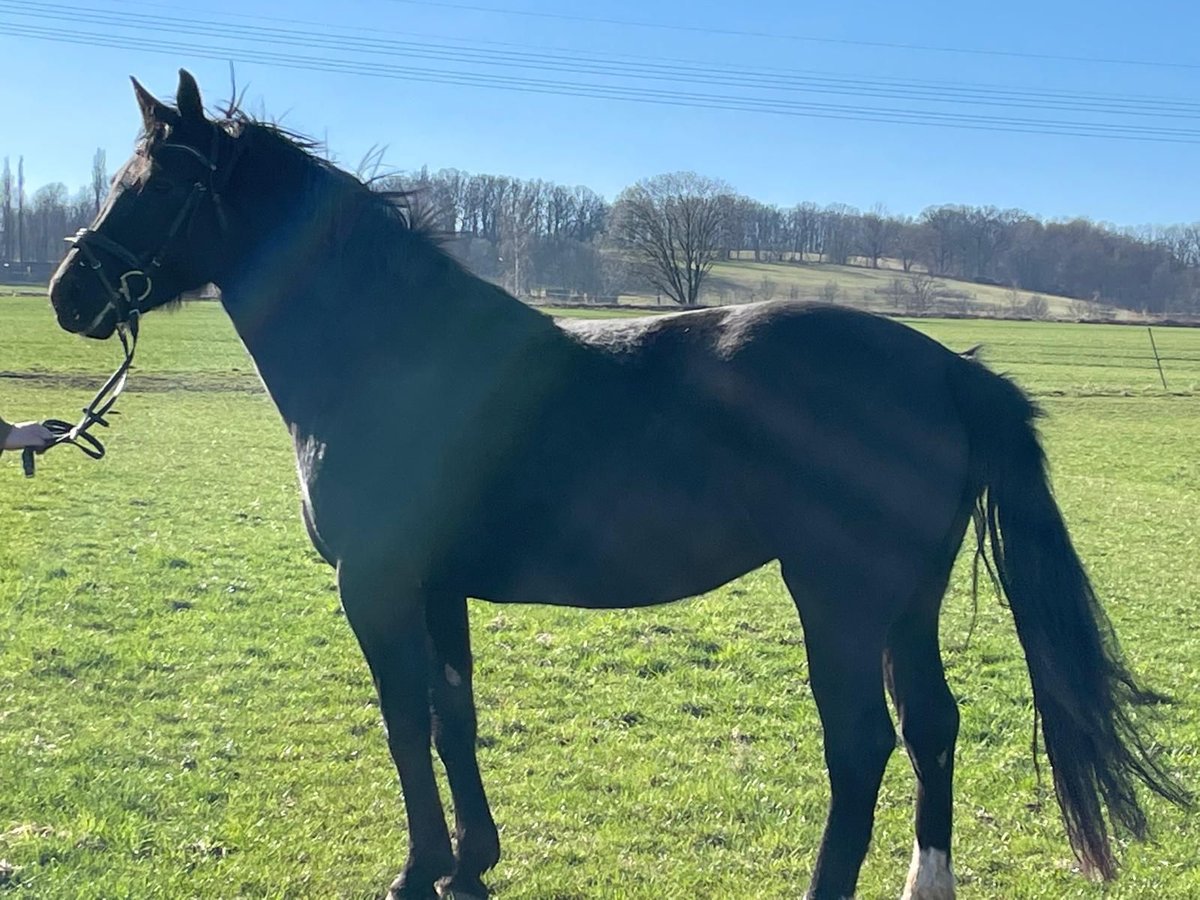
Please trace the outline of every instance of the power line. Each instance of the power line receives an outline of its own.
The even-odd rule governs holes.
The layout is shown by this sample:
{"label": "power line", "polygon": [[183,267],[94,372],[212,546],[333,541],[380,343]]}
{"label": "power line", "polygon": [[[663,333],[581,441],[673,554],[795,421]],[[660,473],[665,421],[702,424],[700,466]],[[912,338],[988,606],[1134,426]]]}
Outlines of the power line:
{"label": "power line", "polygon": [[1050,135],[1100,137],[1196,144],[1200,132],[1174,129],[1149,129],[1093,123],[1049,123],[1039,120],[957,116],[936,113],[880,110],[824,104],[805,104],[658,91],[652,91],[597,85],[578,85],[475,73],[455,73],[411,67],[385,66],[232,48],[216,48],[171,41],[129,38],[124,36],[13,24],[9,33],[55,42],[130,49],[162,53],[184,52],[204,58],[279,65],[285,67],[479,87],[499,88],[526,93],[637,101],[662,105],[809,116],[819,118],[924,125],[938,125],[968,129]]}
{"label": "power line", "polygon": [[[95,21],[145,32],[147,27],[192,36],[198,33],[311,48],[319,46],[338,50],[459,62],[616,77],[705,84],[738,88],[744,87],[951,104],[969,101],[976,105],[1140,116],[1147,117],[1170,113],[1179,118],[1200,118],[1200,102],[1186,100],[1055,91],[898,79],[849,77],[823,72],[753,68],[688,60],[658,61],[639,60],[634,64],[618,62],[611,57],[576,50],[528,50],[524,45],[486,41],[482,44],[507,47],[522,46],[520,51],[500,52],[459,40],[460,47],[421,34],[418,41],[339,36],[309,29],[248,27],[229,23],[161,16],[129,15],[108,10],[39,2],[20,3],[8,2],[0,5],[15,14],[77,23],[81,13],[90,14]],[[163,8],[159,3],[135,3],[139,6]],[[238,16],[244,18],[286,21],[268,17]]]}
{"label": "power line", "polygon": [[472,64],[554,71],[610,77],[713,85],[728,88],[753,88],[907,101],[916,100],[945,105],[969,102],[974,105],[1153,117],[1169,113],[1178,118],[1200,118],[1200,105],[1195,102],[1034,91],[995,87],[975,87],[919,82],[840,77],[822,73],[792,72],[722,66],[719,71],[693,62],[681,65],[645,62],[633,66],[607,59],[589,61],[545,51],[501,53],[476,47],[457,47],[441,43],[339,37],[303,29],[248,28],[234,24],[160,16],[141,16],[49,3],[6,3],[0,3],[0,9],[29,18],[78,22],[81,13],[90,14],[94,21],[143,33],[147,28],[194,37],[198,34],[303,47],[313,47]]}
{"label": "power line", "polygon": [[[735,74],[827,78],[855,83],[929,88],[952,92],[975,92],[985,95],[1107,102],[1117,104],[1137,104],[1165,109],[1200,110],[1200,102],[1179,98],[1163,98],[1138,94],[1106,94],[1102,92],[1050,90],[957,80],[952,82],[879,76],[868,78],[818,70],[790,69],[775,67],[751,67],[721,62],[718,71]],[[283,23],[289,26],[306,25],[321,29],[317,34],[327,35],[332,31],[371,35],[376,38],[382,33],[418,38],[425,47],[431,39],[459,45],[529,49],[528,43],[480,39],[470,40],[451,36],[374,27],[352,26],[309,20],[243,13],[217,12],[224,18],[264,22]],[[702,66],[707,73],[713,70],[712,61],[666,56],[657,53],[652,64],[644,57],[608,50],[601,53],[577,47],[542,47],[533,54],[539,57],[564,53],[573,62],[582,57],[610,62],[615,59],[633,60],[644,65],[680,64],[687,67]],[[109,0],[114,4],[154,9],[177,10],[178,6],[143,0]],[[77,15],[79,7],[72,5],[69,9]],[[195,19],[178,20],[191,25]]]}
{"label": "power line", "polygon": [[[973,130],[1181,143],[1200,143],[1200,131],[1092,122],[1064,122],[919,110],[899,110],[757,97],[733,96],[508,76],[489,72],[451,71],[298,55],[234,47],[215,47],[107,32],[32,25],[11,23],[8,33],[49,41],[167,53],[184,52],[206,58],[278,65],[286,67],[477,87],[500,88],[515,92],[629,101],[662,105],[882,123],[950,127]],[[247,32],[248,38],[236,33],[233,38],[261,40],[257,32]],[[14,11],[15,3],[0,1],[0,10]],[[20,4],[18,9],[25,18],[32,17],[25,10],[36,4]]]}
{"label": "power line", "polygon": [[504,8],[435,0],[388,0],[393,3],[492,14],[648,29],[666,30],[722,36],[761,38],[799,42],[862,47],[876,49],[896,49],[912,51],[1015,58],[1035,60],[1190,70],[1200,69],[1200,63],[1067,55],[983,48],[975,48],[821,37],[782,33],[630,20],[574,14]]}

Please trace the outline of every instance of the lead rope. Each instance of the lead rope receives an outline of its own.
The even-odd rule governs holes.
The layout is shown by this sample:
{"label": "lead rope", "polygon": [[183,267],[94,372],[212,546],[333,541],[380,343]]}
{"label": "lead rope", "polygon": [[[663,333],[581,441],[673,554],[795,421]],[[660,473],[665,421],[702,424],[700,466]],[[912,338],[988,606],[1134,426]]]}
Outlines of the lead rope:
{"label": "lead rope", "polygon": [[53,441],[38,449],[28,447],[23,450],[22,459],[25,477],[35,476],[35,457],[54,447],[64,444],[72,444],[91,459],[101,459],[105,454],[104,444],[89,431],[94,427],[109,427],[108,417],[125,386],[134,357],[138,335],[138,312],[133,310],[128,321],[117,326],[117,332],[125,354],[124,360],[98,391],[89,404],[83,409],[81,418],[75,424],[59,419],[48,419],[41,424],[54,435]]}

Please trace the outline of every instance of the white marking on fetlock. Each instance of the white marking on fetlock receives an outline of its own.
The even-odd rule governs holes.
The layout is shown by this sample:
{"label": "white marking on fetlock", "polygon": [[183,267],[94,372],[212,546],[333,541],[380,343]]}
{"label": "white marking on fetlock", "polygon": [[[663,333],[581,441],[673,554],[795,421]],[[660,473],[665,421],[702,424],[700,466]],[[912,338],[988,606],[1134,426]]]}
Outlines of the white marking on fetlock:
{"label": "white marking on fetlock", "polygon": [[948,851],[931,848],[923,850],[914,842],[914,851],[902,900],[955,900],[955,879],[949,863]]}
{"label": "white marking on fetlock", "polygon": [[446,681],[453,687],[457,687],[461,685],[462,679],[459,673],[450,665],[446,663],[444,673]]}

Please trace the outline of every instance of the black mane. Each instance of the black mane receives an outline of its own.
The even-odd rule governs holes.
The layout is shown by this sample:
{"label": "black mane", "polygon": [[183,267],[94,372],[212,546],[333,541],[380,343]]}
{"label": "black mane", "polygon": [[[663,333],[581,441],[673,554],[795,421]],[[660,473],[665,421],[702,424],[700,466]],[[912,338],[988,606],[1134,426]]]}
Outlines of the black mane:
{"label": "black mane", "polygon": [[[235,138],[248,141],[257,149],[266,147],[279,154],[291,164],[298,162],[309,169],[315,179],[329,189],[315,192],[324,202],[335,205],[348,199],[364,203],[388,221],[411,233],[427,238],[435,247],[440,243],[439,234],[413,213],[413,192],[375,189],[371,184],[340,168],[320,152],[325,148],[321,142],[275,123],[258,120],[236,111],[234,116],[218,121],[217,125]],[[318,208],[311,211],[318,214],[326,211]]]}
{"label": "black mane", "polygon": [[320,281],[336,279],[360,292],[357,303],[379,307],[396,305],[397,300],[414,301],[413,287],[438,278],[455,285],[454,300],[468,306],[475,297],[523,306],[502,289],[468,272],[446,248],[446,234],[434,227],[430,219],[414,211],[414,192],[378,190],[321,155],[321,143],[272,123],[261,121],[237,111],[215,124],[239,142],[245,142],[236,164],[235,180],[254,179],[256,189],[274,193],[289,226],[310,243],[311,255],[290,256],[293,264],[321,266]]}

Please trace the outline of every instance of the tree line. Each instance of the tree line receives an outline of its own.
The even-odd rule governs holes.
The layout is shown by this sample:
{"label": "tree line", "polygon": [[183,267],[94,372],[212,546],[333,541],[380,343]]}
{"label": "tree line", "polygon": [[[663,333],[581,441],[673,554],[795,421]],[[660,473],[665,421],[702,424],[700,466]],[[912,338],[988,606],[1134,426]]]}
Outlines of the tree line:
{"label": "tree line", "polygon": [[0,164],[0,264],[15,266],[21,263],[55,263],[62,257],[65,251],[64,239],[89,223],[97,213],[109,187],[105,151],[99,148],[93,157],[92,176],[89,184],[71,193],[64,183],[54,182],[29,191],[26,184],[23,157],[18,157],[14,168],[9,157],[5,156]]}
{"label": "tree line", "polygon": [[[523,296],[538,293],[608,299],[620,293],[654,293],[685,306],[702,302],[705,276],[718,261],[737,259],[805,265],[828,264],[891,268],[903,273],[1006,286],[1026,292],[1059,295],[1152,313],[1200,312],[1200,224],[1128,229],[1081,219],[1047,221],[1021,210],[961,205],[933,205],[916,216],[894,215],[879,207],[864,211],[844,204],[777,206],[740,195],[726,183],[687,172],[662,175],[629,186],[610,202],[589,188],[448,169],[422,170],[374,180],[376,187],[407,192],[416,214],[449,238],[452,251],[476,272]],[[22,158],[13,169],[6,157],[0,170],[0,263],[55,263],[64,252],[62,238],[88,223],[98,209],[109,184],[102,149],[94,156],[90,183],[72,194],[59,182],[27,191]]]}
{"label": "tree line", "polygon": [[[785,208],[740,195],[724,182],[684,172],[648,178],[625,189],[611,204],[591,189],[449,170],[427,170],[383,180],[386,187],[408,191],[441,231],[457,236],[458,252],[478,272],[523,295],[540,288],[595,296],[630,291],[659,293],[684,306],[700,301],[704,277],[717,261],[739,259],[807,265],[820,263],[878,268],[886,264],[903,272],[1009,287],[1033,294],[1053,294],[1151,313],[1200,313],[1200,223],[1166,227],[1120,228],[1080,218],[1048,221],[1018,209],[960,205],[931,206],[915,217],[894,215],[878,207],[865,212],[847,205],[804,202]],[[923,279],[911,279],[910,293],[928,289]]]}

